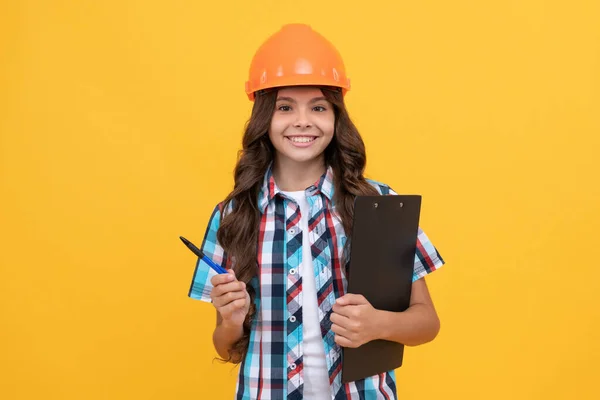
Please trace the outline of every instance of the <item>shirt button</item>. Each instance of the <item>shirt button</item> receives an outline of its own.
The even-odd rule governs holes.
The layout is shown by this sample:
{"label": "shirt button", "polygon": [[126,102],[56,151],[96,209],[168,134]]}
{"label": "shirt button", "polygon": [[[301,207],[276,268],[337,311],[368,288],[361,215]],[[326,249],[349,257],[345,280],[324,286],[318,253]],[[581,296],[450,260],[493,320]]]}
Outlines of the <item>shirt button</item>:
{"label": "shirt button", "polygon": [[296,368],[296,364],[292,363],[291,365],[290,363],[290,368],[291,370],[295,370]]}
{"label": "shirt button", "polygon": [[291,235],[295,234],[296,230],[293,228],[292,227],[289,231],[289,232]]}
{"label": "shirt button", "polygon": [[289,321],[293,323],[296,322],[296,317],[292,315],[289,319]]}
{"label": "shirt button", "polygon": [[297,271],[295,270],[297,269],[294,268],[290,269],[289,273],[292,275],[295,275]]}

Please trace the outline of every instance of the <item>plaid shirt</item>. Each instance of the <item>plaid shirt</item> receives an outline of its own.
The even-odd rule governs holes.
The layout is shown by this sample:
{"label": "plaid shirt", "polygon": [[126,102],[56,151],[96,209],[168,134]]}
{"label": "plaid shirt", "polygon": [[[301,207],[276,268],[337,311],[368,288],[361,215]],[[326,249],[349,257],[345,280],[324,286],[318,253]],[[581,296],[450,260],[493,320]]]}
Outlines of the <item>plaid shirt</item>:
{"label": "plaid shirt", "polygon": [[[255,300],[257,313],[252,323],[248,352],[240,367],[237,385],[237,399],[303,399],[303,345],[302,312],[303,299],[302,280],[299,271],[302,260],[302,232],[299,228],[300,220],[300,208],[294,201],[279,192],[270,168],[265,175],[263,187],[258,197],[258,207],[261,212],[258,252],[258,275],[250,282],[257,294]],[[330,167],[317,183],[306,189],[310,209],[309,234],[317,292],[320,322],[330,383],[331,399],[396,399],[395,374],[391,371],[348,384],[341,382],[341,348],[334,341],[330,318],[335,300],[346,293],[347,281],[341,260],[348,258],[344,252],[346,237],[343,227],[335,211],[333,200],[333,175]],[[414,281],[441,267],[445,262],[419,227],[413,277]],[[218,242],[216,234],[219,227],[222,208],[221,203],[214,210],[207,229],[202,247],[204,253],[215,262],[230,268],[225,252]],[[202,261],[198,261],[189,294],[191,298],[210,302],[211,285],[210,280],[215,273]],[[369,181],[382,195],[395,194],[388,186],[374,181]]]}

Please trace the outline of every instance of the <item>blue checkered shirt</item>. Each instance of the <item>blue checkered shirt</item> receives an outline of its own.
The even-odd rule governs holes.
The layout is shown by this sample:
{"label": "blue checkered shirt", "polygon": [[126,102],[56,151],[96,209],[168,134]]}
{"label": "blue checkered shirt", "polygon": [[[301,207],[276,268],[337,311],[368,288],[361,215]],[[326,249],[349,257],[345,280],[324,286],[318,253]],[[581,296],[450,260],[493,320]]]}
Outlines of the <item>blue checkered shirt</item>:
{"label": "blue checkered shirt", "polygon": [[[303,399],[303,350],[302,307],[303,303],[302,278],[297,272],[302,262],[302,232],[300,228],[300,209],[297,203],[279,191],[269,167],[257,203],[261,214],[258,247],[258,274],[250,283],[257,293],[255,301],[257,313],[252,323],[248,352],[240,366],[235,397],[240,400],[269,399]],[[330,318],[335,300],[346,293],[347,280],[341,260],[347,259],[345,252],[346,235],[333,203],[333,173],[330,167],[317,183],[305,190],[310,207],[309,236],[316,284],[321,330],[329,376],[332,399],[397,399],[394,370],[347,384],[341,382],[341,348],[334,341]],[[423,231],[419,228],[413,275],[413,281],[425,276],[443,265],[444,261]],[[202,247],[203,252],[214,261],[230,269],[231,264],[216,238],[222,211],[221,203],[214,210],[207,228]],[[200,259],[197,264],[189,294],[191,298],[210,302],[211,285],[210,280],[215,273]],[[396,194],[387,185],[369,180],[381,195]]]}

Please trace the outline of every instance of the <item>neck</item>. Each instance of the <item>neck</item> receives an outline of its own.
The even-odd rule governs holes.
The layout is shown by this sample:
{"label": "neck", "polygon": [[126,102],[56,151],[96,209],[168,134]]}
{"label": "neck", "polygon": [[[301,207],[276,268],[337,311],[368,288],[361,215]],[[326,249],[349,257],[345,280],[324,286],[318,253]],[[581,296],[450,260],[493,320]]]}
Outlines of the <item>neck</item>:
{"label": "neck", "polygon": [[313,184],[325,173],[326,169],[324,158],[318,160],[314,160],[309,163],[297,163],[287,160],[283,160],[276,158],[273,167],[273,175],[279,189],[285,191],[299,191],[304,190]]}

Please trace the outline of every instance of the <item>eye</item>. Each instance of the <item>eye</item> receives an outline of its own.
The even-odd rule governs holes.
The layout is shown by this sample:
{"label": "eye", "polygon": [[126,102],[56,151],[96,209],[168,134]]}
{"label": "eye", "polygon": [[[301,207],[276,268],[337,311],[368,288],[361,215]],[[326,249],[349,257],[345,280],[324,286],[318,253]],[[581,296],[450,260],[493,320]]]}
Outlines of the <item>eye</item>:
{"label": "eye", "polygon": [[286,112],[291,110],[291,107],[287,105],[282,105],[278,107],[278,110],[281,111]]}
{"label": "eye", "polygon": [[323,106],[316,106],[312,109],[317,112],[322,112],[326,111],[326,108]]}

